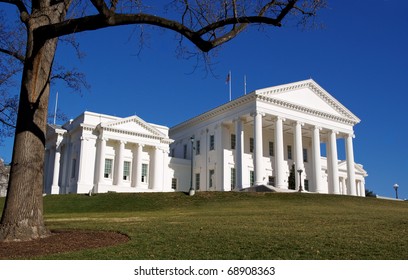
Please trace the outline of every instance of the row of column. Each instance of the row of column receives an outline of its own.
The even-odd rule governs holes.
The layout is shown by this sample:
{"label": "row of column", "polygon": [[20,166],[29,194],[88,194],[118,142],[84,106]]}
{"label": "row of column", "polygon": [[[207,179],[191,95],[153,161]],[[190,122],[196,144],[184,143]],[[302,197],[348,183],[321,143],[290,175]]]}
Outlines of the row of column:
{"label": "row of column", "polygon": [[[361,196],[365,196],[365,190],[363,182],[360,180],[356,180],[355,182],[356,186],[355,191],[356,191],[354,195]],[[351,194],[348,188],[347,187],[346,178],[344,177],[340,177],[340,194],[349,195]]]}
{"label": "row of column", "polygon": [[[149,183],[150,188],[155,189],[162,187],[163,169],[163,152],[158,146],[153,146],[154,150],[151,159],[152,159],[149,163],[149,167],[152,171]],[[132,162],[131,183],[131,187],[138,188],[142,187],[142,164],[143,144],[134,143],[132,151]],[[113,178],[113,185],[123,185],[123,173],[124,167],[125,141],[119,141],[119,147],[117,156],[118,158],[117,162],[118,166],[114,171]],[[100,138],[100,144],[97,152],[99,156],[98,185],[104,182],[105,157],[106,143],[107,139],[103,138]]]}
{"label": "row of column", "polygon": [[[154,147],[154,151],[152,155],[149,167],[152,171],[149,183],[152,189],[157,189],[162,186],[163,170],[163,157],[164,151],[158,147]],[[132,150],[133,157],[132,162],[131,183],[131,187],[139,188],[142,187],[142,157],[144,144],[135,144]],[[61,141],[58,141],[53,149],[51,149],[53,158],[53,168],[51,188],[51,193],[59,193],[59,183],[61,160]],[[123,185],[124,154],[126,141],[119,141],[119,147],[117,155],[118,159],[117,162],[118,166],[114,169],[113,182],[114,185]],[[104,174],[105,164],[106,138],[100,138],[100,142],[97,150],[99,161],[96,167],[97,175],[97,180],[96,185],[103,183],[105,179]],[[83,172],[85,171],[87,158],[85,156],[85,150],[84,143],[85,139],[81,136],[80,143],[80,149],[78,163],[77,161],[78,167],[74,166],[70,167],[78,170],[77,179],[77,184],[84,184],[87,182],[83,182]],[[70,172],[67,168],[66,172]]]}
{"label": "row of column", "polygon": [[[260,185],[265,184],[266,173],[263,164],[263,141],[262,118],[265,114],[260,112],[256,112],[252,115],[254,119],[254,185]],[[275,120],[274,146],[275,154],[275,168],[274,172],[275,178],[275,187],[283,188],[287,188],[287,184],[285,184],[284,155],[283,124],[284,118],[277,116]],[[337,145],[336,140],[338,132],[330,129],[328,133],[327,155],[328,181],[329,193],[340,194],[338,168]],[[321,180],[321,163],[320,134],[321,128],[317,126],[312,126],[312,169],[316,192],[324,192]],[[243,126],[241,117],[235,120],[236,146],[236,182],[238,186],[242,188],[243,184],[242,180],[243,164],[244,138]],[[352,137],[350,133],[346,138],[346,153],[348,185],[348,195],[356,195],[356,190],[354,160]],[[304,170],[302,139],[302,122],[296,121],[294,124],[294,161],[297,170],[301,169]],[[296,171],[296,186],[299,186],[299,175]]]}

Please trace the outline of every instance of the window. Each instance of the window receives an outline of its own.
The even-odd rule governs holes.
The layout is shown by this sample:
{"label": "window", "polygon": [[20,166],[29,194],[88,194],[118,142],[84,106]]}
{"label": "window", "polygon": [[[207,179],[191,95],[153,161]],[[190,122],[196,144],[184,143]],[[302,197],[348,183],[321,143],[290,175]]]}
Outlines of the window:
{"label": "window", "polygon": [[308,155],[307,150],[305,147],[303,150],[303,160],[304,162],[308,162]]}
{"label": "window", "polygon": [[75,178],[76,174],[76,159],[72,159],[71,175],[71,178]]}
{"label": "window", "polygon": [[141,180],[143,183],[147,183],[148,181],[148,164],[142,164],[142,175]]}
{"label": "window", "polygon": [[113,160],[111,159],[105,159],[104,177],[105,178],[112,178],[112,166]]}
{"label": "window", "polygon": [[214,135],[210,135],[210,143],[209,148],[210,150],[214,150],[215,146],[215,139]]}
{"label": "window", "polygon": [[183,158],[186,159],[187,157],[187,147],[186,143],[183,147]]}
{"label": "window", "polygon": [[195,176],[195,189],[198,190],[200,189],[200,173],[196,173]]}
{"label": "window", "polygon": [[176,190],[177,188],[177,178],[172,178],[171,186],[173,190]]}
{"label": "window", "polygon": [[130,181],[130,166],[132,164],[128,161],[124,161],[123,170],[123,180]]}
{"label": "window", "polygon": [[236,170],[235,168],[231,168],[231,190],[235,189],[236,185]]}
{"label": "window", "polygon": [[287,148],[287,156],[289,160],[292,160],[292,146],[288,145]]}
{"label": "window", "polygon": [[249,142],[250,146],[250,153],[253,153],[254,149],[254,138],[250,138],[250,144]]}
{"label": "window", "polygon": [[175,150],[173,147],[171,150],[170,156],[173,157],[175,156]]}
{"label": "window", "polygon": [[231,148],[233,151],[236,147],[236,136],[235,134],[231,134]]}
{"label": "window", "polygon": [[196,155],[199,155],[200,153],[200,140],[197,140],[196,143]]}
{"label": "window", "polygon": [[252,169],[250,172],[250,186],[253,186],[254,184],[254,172]]}
{"label": "window", "polygon": [[268,185],[275,186],[275,177],[273,176],[268,176]]}
{"label": "window", "polygon": [[274,156],[274,142],[269,142],[269,156]]}
{"label": "window", "polygon": [[215,177],[214,179],[215,172],[212,168],[210,171],[209,169],[209,188],[212,188],[214,185],[214,181]]}
{"label": "window", "polygon": [[304,182],[304,186],[306,191],[309,191],[309,180],[305,179]]}

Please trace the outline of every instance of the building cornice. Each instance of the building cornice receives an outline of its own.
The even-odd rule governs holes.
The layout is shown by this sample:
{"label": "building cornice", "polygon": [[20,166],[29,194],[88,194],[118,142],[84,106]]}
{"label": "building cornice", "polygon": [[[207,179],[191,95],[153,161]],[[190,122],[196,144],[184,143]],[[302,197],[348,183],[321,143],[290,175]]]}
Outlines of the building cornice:
{"label": "building cornice", "polygon": [[334,121],[351,125],[354,125],[358,123],[356,120],[338,116],[325,112],[320,111],[310,108],[306,107],[296,104],[266,96],[259,95],[258,94],[257,99],[258,100],[284,108],[303,113]]}
{"label": "building cornice", "polygon": [[143,120],[137,116],[132,116],[126,118],[113,121],[106,123],[102,123],[101,126],[105,128],[115,128],[115,126],[134,122],[141,126],[144,129],[150,132],[154,135],[158,137],[165,137],[165,135],[157,129],[153,127],[148,123]]}
{"label": "building cornice", "polygon": [[[260,101],[271,104],[278,107],[292,110],[325,119],[349,125],[354,125],[360,122],[360,119],[352,113],[326,91],[322,88],[312,79],[302,81],[268,88],[257,90],[213,109],[179,124],[171,128],[172,132],[176,132],[205,121],[231,110],[237,107],[254,101]],[[285,92],[301,89],[303,88],[308,88],[311,90],[330,106],[336,110],[341,116],[336,115],[297,104],[275,98],[272,96]]]}
{"label": "building cornice", "polygon": [[153,140],[157,140],[165,144],[170,144],[174,141],[172,140],[159,135],[155,135],[138,132],[128,130],[120,129],[113,127],[107,127],[99,126],[100,133],[105,131],[107,132],[116,133],[124,135],[128,135],[134,137],[138,137],[145,138]]}
{"label": "building cornice", "polygon": [[254,92],[251,93],[243,96],[222,105],[195,117],[194,117],[175,126],[170,129],[171,130],[175,131],[176,130],[184,129],[185,127],[192,126],[198,123],[205,121],[235,108],[238,106],[243,105],[256,100],[256,96]]}

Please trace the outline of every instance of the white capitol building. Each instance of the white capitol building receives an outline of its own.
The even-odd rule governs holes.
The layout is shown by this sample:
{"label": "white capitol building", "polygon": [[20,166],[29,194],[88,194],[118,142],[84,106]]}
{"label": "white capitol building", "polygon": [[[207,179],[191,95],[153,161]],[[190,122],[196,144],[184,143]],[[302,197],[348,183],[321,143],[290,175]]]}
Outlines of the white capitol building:
{"label": "white capitol building", "polygon": [[[47,133],[44,192],[52,194],[121,192],[151,192],[188,191],[192,180],[193,188],[200,191],[237,191],[263,185],[277,191],[302,188],[310,192],[365,196],[365,178],[367,174],[363,167],[354,161],[353,139],[354,135],[353,126],[359,123],[359,119],[313,80],[308,80],[257,90],[170,128],[160,125],[148,123],[136,116],[123,118],[89,112],[85,112],[73,120],[61,126],[49,125]],[[345,141],[345,160],[338,158],[337,141]]]}

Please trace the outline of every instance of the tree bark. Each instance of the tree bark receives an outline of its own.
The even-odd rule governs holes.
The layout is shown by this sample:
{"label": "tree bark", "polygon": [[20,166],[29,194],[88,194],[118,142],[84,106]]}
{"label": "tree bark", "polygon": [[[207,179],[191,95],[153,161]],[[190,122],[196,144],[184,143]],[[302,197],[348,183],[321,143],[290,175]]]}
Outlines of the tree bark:
{"label": "tree bark", "polygon": [[50,234],[44,224],[43,215],[43,178],[44,152],[46,135],[47,113],[50,85],[50,76],[58,39],[45,40],[41,34],[37,34],[33,31],[42,25],[60,21],[64,15],[62,10],[56,8],[34,12],[28,21],[26,57],[24,66],[20,94],[20,99],[13,153],[8,192],[0,226],[0,241],[20,241],[31,240],[45,237]]}

